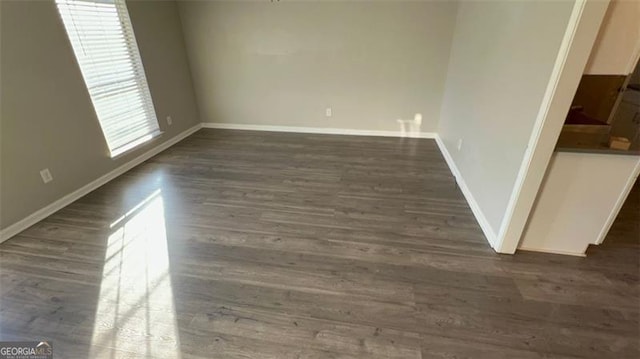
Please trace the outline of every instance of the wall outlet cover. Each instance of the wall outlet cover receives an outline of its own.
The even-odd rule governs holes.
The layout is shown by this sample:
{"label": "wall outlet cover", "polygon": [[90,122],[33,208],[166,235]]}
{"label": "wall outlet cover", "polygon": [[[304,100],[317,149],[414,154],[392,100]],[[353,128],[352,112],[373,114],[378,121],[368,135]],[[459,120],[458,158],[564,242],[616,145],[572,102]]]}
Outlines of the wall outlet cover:
{"label": "wall outlet cover", "polygon": [[45,184],[50,182],[54,179],[53,178],[48,168],[46,168],[42,170],[41,169],[40,174],[42,179]]}

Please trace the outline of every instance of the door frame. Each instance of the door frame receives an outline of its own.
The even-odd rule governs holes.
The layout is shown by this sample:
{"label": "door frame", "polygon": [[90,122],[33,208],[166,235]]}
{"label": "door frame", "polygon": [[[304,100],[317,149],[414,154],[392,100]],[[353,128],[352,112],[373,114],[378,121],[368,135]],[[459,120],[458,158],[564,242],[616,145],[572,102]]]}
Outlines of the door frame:
{"label": "door frame", "polygon": [[515,253],[559,136],[567,114],[597,36],[609,2],[600,0],[576,0],[548,83],[510,199],[496,241],[494,249],[498,252],[511,254]]}

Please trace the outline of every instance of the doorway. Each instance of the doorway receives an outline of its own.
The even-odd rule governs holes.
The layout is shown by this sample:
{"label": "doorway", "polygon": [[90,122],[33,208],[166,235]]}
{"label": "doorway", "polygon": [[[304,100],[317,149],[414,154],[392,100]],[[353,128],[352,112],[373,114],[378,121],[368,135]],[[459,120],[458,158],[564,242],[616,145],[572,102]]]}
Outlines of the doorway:
{"label": "doorway", "polygon": [[612,115],[611,124],[611,135],[626,138],[630,141],[630,149],[635,150],[640,149],[640,60],[636,65],[633,73],[627,78],[626,85],[621,93],[617,106]]}

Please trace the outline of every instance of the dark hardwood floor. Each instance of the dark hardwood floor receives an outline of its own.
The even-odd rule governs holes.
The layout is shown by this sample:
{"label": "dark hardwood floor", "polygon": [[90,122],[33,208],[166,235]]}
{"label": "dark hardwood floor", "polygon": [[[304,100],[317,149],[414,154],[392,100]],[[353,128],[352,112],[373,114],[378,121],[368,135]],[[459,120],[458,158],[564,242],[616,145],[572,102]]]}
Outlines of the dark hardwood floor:
{"label": "dark hardwood floor", "polygon": [[0,246],[0,340],[51,340],[57,358],[639,358],[640,266],[638,190],[633,193],[605,243],[582,258],[522,252],[512,256],[495,254],[487,243],[433,140],[294,134],[204,129],[62,210]]}

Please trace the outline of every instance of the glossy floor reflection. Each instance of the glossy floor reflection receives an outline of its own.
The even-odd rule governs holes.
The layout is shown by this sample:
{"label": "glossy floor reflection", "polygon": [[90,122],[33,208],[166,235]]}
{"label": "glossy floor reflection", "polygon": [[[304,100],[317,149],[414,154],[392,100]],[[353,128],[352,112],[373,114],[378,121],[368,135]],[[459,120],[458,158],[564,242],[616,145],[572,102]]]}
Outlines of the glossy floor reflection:
{"label": "glossy floor reflection", "polygon": [[[137,353],[143,356],[160,356],[180,358],[179,334],[177,327],[166,235],[162,192],[158,190],[110,225],[113,232],[109,237],[105,257],[103,274],[95,319],[90,357],[98,357],[114,348],[118,351]],[[142,343],[139,338],[146,338]],[[119,357],[113,352],[112,357]]]}
{"label": "glossy floor reflection", "polygon": [[58,212],[0,246],[0,340],[52,340],[56,358],[456,358],[640,358],[640,250],[637,202],[625,207],[604,245],[590,249],[586,259],[534,253],[498,255],[490,248],[433,140],[216,130],[202,130]]}

